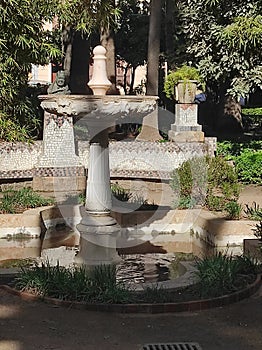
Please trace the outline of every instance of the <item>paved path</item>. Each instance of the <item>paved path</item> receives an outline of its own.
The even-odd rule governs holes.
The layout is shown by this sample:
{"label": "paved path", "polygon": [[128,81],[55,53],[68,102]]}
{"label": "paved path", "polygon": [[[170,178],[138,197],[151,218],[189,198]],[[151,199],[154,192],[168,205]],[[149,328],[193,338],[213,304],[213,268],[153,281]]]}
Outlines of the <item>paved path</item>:
{"label": "paved path", "polygon": [[257,293],[248,299],[225,307],[190,313],[179,313],[158,315],[136,314],[131,315],[102,313],[62,308],[38,302],[23,301],[18,297],[10,295],[0,289],[0,350],[121,350],[139,350],[143,344],[151,343],[196,342],[205,350],[262,350],[262,287]]}

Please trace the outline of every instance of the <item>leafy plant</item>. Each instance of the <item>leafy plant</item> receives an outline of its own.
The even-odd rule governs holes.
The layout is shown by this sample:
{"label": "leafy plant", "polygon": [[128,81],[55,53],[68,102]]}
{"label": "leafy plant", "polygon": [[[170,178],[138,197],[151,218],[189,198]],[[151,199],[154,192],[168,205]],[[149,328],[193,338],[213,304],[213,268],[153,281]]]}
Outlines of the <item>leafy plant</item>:
{"label": "leafy plant", "polygon": [[206,205],[211,210],[224,210],[226,203],[237,199],[239,195],[239,186],[237,182],[237,176],[234,168],[230,165],[221,157],[196,157],[185,162],[178,168],[172,174],[170,185],[174,191],[177,198],[181,198],[181,205],[185,206],[198,205]]}
{"label": "leafy plant", "polygon": [[13,190],[7,190],[2,192],[3,196],[0,200],[0,212],[7,213],[14,213],[22,211],[28,208],[33,208],[41,206],[53,204],[55,202],[51,199],[47,199],[35,192],[30,188],[23,188],[17,191]]}
{"label": "leafy plant", "polygon": [[244,286],[252,280],[257,270],[257,264],[250,259],[249,257],[239,256],[234,257],[218,251],[214,256],[196,260],[196,267],[197,271],[195,272],[199,279],[199,283],[198,285],[200,293],[202,297],[215,297],[232,292]]}
{"label": "leafy plant", "polygon": [[114,265],[99,265],[90,270],[87,270],[83,267],[78,267],[66,268],[59,265],[51,266],[49,261],[38,266],[36,263],[33,267],[21,267],[21,272],[15,280],[16,288],[41,296],[48,296],[64,300],[109,303],[121,303],[126,301],[129,295],[129,290],[123,287],[122,283],[117,283],[116,278],[116,269]]}
{"label": "leafy plant", "polygon": [[186,196],[188,197],[180,196],[182,197],[178,198],[178,201],[174,200],[173,205],[173,207],[180,209],[191,209],[195,207],[196,206],[196,202],[194,198],[191,198],[191,196]]}
{"label": "leafy plant", "polygon": [[257,151],[262,149],[262,141],[258,140],[249,140],[251,141],[241,142],[223,141],[217,142],[217,155],[225,157],[228,160],[234,160],[236,156],[238,156],[245,150]]}
{"label": "leafy plant", "polygon": [[261,107],[259,108],[242,108],[241,114],[242,113],[243,124],[250,128],[251,127],[257,126],[260,127],[262,126],[262,109]]}
{"label": "leafy plant", "polygon": [[169,291],[163,288],[163,287],[156,284],[149,287],[144,288],[143,292],[137,297],[144,303],[163,303],[172,302],[173,300],[172,292],[171,294],[170,291]]}
{"label": "leafy plant", "polygon": [[249,206],[247,203],[245,206],[244,212],[249,219],[254,220],[258,220],[262,219],[262,210],[256,202],[253,202],[252,206]]}
{"label": "leafy plant", "polygon": [[179,68],[174,71],[171,71],[167,76],[164,83],[164,91],[165,93],[167,98],[172,99],[175,93],[175,86],[181,81],[185,84],[189,83],[190,85],[190,80],[193,80],[198,82],[202,87],[204,90],[204,86],[203,81],[199,72],[196,68],[191,66],[183,65],[183,66]]}
{"label": "leafy plant", "polygon": [[253,140],[246,142],[242,143],[226,141],[218,143],[217,148],[217,154],[223,156],[227,160],[233,160],[235,164],[237,175],[240,182],[247,183],[261,184],[262,174],[262,141]]}
{"label": "leafy plant", "polygon": [[129,201],[132,195],[131,195],[130,191],[125,189],[117,183],[112,183],[111,185],[111,189],[113,196],[113,197],[122,202],[125,202]]}
{"label": "leafy plant", "polygon": [[238,220],[240,219],[242,209],[242,205],[238,203],[236,202],[238,201],[229,201],[225,206],[225,210],[228,214],[228,217],[229,219]]}
{"label": "leafy plant", "polygon": [[239,180],[244,183],[262,184],[262,150],[256,151],[244,150],[239,156],[235,158],[236,169],[238,176]]}

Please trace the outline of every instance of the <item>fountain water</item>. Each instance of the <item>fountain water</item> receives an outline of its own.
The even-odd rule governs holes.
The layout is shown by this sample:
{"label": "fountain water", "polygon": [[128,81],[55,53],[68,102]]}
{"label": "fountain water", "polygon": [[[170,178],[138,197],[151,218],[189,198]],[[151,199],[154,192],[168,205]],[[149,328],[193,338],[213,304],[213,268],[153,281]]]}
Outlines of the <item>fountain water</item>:
{"label": "fountain water", "polygon": [[117,260],[116,245],[116,238],[120,232],[120,228],[116,221],[110,216],[111,204],[110,176],[109,163],[108,138],[108,128],[114,124],[116,119],[128,116],[141,118],[153,111],[156,107],[158,97],[154,96],[121,96],[105,95],[110,83],[106,75],[106,50],[101,46],[97,46],[94,50],[94,73],[89,85],[93,90],[95,95],[60,95],[56,94],[40,96],[41,104],[45,111],[64,118],[73,117],[78,121],[78,125],[88,128],[90,136],[90,146],[88,175],[86,197],[85,210],[81,210],[82,216],[81,222],[77,226],[81,236],[80,241],[80,251],[76,259],[76,263],[84,265],[97,265],[102,263],[107,264]]}

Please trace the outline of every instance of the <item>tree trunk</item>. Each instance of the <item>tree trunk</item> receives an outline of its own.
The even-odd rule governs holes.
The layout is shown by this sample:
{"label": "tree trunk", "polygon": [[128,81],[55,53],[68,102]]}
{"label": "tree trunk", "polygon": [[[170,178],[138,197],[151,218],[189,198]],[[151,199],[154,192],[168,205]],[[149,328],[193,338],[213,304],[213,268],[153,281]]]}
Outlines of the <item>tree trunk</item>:
{"label": "tree trunk", "polygon": [[147,86],[146,95],[158,95],[158,84],[159,78],[158,76],[159,68],[160,40],[161,26],[161,11],[162,5],[161,7],[162,1],[160,0],[151,0],[151,8],[149,29],[148,46],[148,51],[147,74]]}
{"label": "tree trunk", "polygon": [[171,57],[172,58],[174,54],[174,42],[173,38],[174,32],[174,11],[173,13],[174,7],[174,1],[172,0],[166,0],[165,19],[165,43],[167,58]]}
{"label": "tree trunk", "polygon": [[[162,0],[151,0],[151,8],[149,28],[148,49],[147,72],[147,80],[146,95],[158,95],[159,69],[160,40],[161,24],[161,16]],[[158,128],[158,107],[156,110],[151,113],[143,118],[143,122],[141,132],[135,140],[142,141],[156,141],[162,139],[159,133]]]}
{"label": "tree trunk", "polygon": [[107,92],[107,94],[119,94],[119,92],[117,88],[116,87],[116,68],[115,51],[115,47],[114,40],[112,32],[110,29],[103,29],[101,33],[100,42],[101,40],[101,45],[105,47],[107,51],[106,54],[107,59],[106,63],[107,73],[108,78],[112,84],[110,88]]}
{"label": "tree trunk", "polygon": [[83,37],[80,32],[76,32],[74,38],[72,48],[71,70],[70,75],[69,84],[72,94],[91,94],[91,90],[87,84],[89,80],[89,69],[90,47],[90,43],[88,39]]}
{"label": "tree trunk", "polygon": [[225,83],[222,83],[217,91],[218,99],[217,103],[213,103],[213,108],[210,113],[210,116],[213,121],[213,133],[216,135],[232,135],[242,133],[243,129],[241,113],[241,108],[240,104],[236,100],[236,99],[231,96],[226,94],[227,89],[229,84]]}

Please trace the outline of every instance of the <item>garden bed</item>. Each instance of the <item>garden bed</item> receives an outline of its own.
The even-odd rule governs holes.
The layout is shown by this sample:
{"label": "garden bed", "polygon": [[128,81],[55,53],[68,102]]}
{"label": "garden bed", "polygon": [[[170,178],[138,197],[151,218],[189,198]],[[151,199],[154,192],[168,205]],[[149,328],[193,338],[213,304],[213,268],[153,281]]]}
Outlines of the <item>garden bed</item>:
{"label": "garden bed", "polygon": [[214,298],[202,299],[197,299],[192,289],[184,292],[183,296],[179,291],[177,295],[178,299],[174,299],[174,302],[158,303],[115,304],[95,303],[75,302],[54,298],[37,296],[26,292],[22,292],[6,285],[0,285],[0,288],[3,289],[9,293],[20,297],[24,300],[31,301],[43,301],[57,306],[95,311],[125,313],[170,313],[174,312],[197,311],[210,308],[224,306],[241,300],[250,296],[256,292],[261,285],[261,275],[257,275],[255,281],[244,288],[233,293]]}

